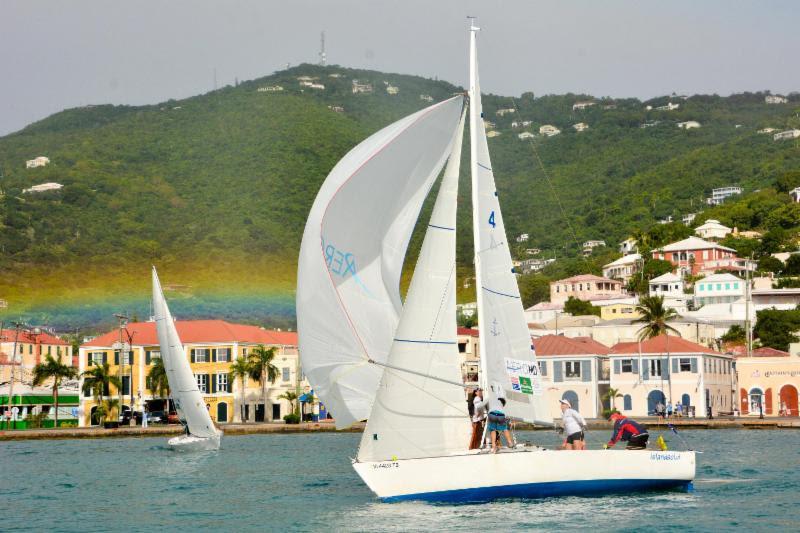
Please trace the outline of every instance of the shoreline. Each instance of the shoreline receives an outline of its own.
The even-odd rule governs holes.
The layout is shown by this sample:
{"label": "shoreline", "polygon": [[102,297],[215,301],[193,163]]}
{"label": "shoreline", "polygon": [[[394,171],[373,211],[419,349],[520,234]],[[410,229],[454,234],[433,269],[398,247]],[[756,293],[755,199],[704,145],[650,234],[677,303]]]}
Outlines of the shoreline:
{"label": "shoreline", "polygon": [[[114,429],[93,428],[75,428],[8,430],[0,430],[0,441],[31,440],[87,439],[174,436],[183,433],[181,425],[142,427],[137,426]],[[739,418],[691,419],[676,419],[669,422],[675,427],[683,430],[698,429],[748,429],[757,430],[800,429],[800,418],[760,418],[740,417]],[[361,433],[366,425],[362,422],[342,430],[337,430],[332,422],[313,423],[308,422],[299,424],[271,423],[227,424],[219,426],[226,436],[268,434],[297,434],[327,432],[332,433]],[[611,430],[612,424],[607,421],[598,419],[591,419],[586,421],[589,430]],[[655,417],[640,417],[636,419],[652,429],[668,430],[667,424],[660,424]],[[553,429],[542,427],[534,427],[529,424],[517,424],[516,429],[522,431],[548,431]]]}

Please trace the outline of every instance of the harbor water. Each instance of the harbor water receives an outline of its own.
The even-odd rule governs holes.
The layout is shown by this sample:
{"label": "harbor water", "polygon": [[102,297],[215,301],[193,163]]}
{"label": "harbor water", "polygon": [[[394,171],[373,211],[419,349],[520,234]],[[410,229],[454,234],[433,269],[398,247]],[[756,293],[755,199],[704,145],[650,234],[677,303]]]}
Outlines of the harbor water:
{"label": "harbor water", "polygon": [[[164,438],[3,441],[0,462],[0,529],[7,531],[149,531],[158,530],[287,531],[386,531],[449,530],[478,531],[593,529],[601,531],[660,530],[797,530],[800,519],[800,430],[693,430],[680,433],[698,451],[697,478],[692,491],[501,501],[477,504],[450,505],[415,502],[388,504],[379,503],[354,472],[348,459],[355,454],[360,435],[353,433],[324,433],[233,436],[224,438],[221,451],[186,454],[170,451]],[[545,445],[557,445],[559,438],[554,432],[525,432],[519,438]],[[591,431],[588,436],[589,447],[599,447],[608,437],[607,432]],[[664,434],[672,448],[682,448],[679,437]]]}

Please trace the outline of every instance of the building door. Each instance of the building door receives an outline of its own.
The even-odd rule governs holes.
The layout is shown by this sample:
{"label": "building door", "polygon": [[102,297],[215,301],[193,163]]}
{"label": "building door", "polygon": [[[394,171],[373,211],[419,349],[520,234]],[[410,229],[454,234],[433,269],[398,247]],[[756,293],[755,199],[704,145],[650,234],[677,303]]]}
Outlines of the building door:
{"label": "building door", "polygon": [[217,423],[225,423],[229,420],[227,418],[228,416],[228,406],[226,402],[221,402],[217,404]]}
{"label": "building door", "polygon": [[259,403],[261,404],[256,404],[255,413],[255,422],[264,422],[265,418],[265,407],[263,403]]}
{"label": "building door", "polygon": [[99,416],[97,412],[97,406],[95,406],[91,408],[90,415],[90,424],[93,425],[100,425],[101,421]]}
{"label": "building door", "polygon": [[647,415],[652,414],[657,411],[656,406],[660,403],[666,406],[666,400],[665,396],[663,392],[659,390],[653,390],[648,394],[647,401]]}
{"label": "building door", "polygon": [[[686,413],[688,412],[688,408],[691,404],[690,395],[688,394],[683,394],[681,399],[681,403],[684,407],[683,411]],[[709,391],[710,390],[706,389],[706,403],[708,406],[709,402]]]}
{"label": "building door", "polygon": [[752,388],[749,393],[749,410],[750,414],[758,415],[763,414],[763,391],[759,388]]}
{"label": "building door", "polygon": [[281,420],[281,405],[277,403],[272,405],[272,420]]}
{"label": "building door", "polygon": [[244,409],[244,420],[241,422],[245,422],[249,421],[250,417],[250,406],[249,404],[245,404]]}
{"label": "building door", "polygon": [[785,410],[784,416],[793,416],[795,417],[800,416],[798,412],[798,389],[792,385],[787,384],[782,387],[779,392],[781,408]]}
{"label": "building door", "polygon": [[576,392],[572,391],[573,390],[569,390],[563,393],[562,399],[569,401],[571,405],[571,407],[577,411],[579,411],[579,398]]}

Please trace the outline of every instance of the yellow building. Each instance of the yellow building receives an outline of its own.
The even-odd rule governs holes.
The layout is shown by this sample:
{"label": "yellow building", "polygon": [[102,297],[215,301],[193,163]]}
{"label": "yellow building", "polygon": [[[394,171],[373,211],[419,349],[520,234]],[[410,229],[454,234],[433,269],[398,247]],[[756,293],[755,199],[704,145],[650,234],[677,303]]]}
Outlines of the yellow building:
{"label": "yellow building", "polygon": [[800,356],[769,348],[754,349],[751,357],[738,357],[736,361],[739,389],[739,410],[742,415],[759,416],[798,416],[798,391],[800,387]]}
{"label": "yellow building", "polygon": [[623,318],[624,319],[637,319],[641,317],[641,314],[636,310],[636,306],[632,304],[615,303],[615,304],[600,307],[601,319],[604,320],[610,320]]}
{"label": "yellow building", "polygon": [[[301,377],[296,332],[269,331],[259,327],[229,323],[221,320],[176,321],[176,328],[198,384],[213,420],[218,423],[281,420],[283,416],[292,412],[289,401],[278,397],[288,391],[296,392]],[[166,410],[165,400],[152,390],[148,375],[155,361],[161,356],[154,322],[129,323],[123,330],[113,330],[82,345],[79,351],[79,366],[82,373],[93,366],[108,363],[110,374],[120,377],[122,384],[121,391],[112,386],[103,399],[118,398],[121,392],[123,410],[131,409],[139,413],[146,407],[149,412]],[[273,364],[278,368],[278,376],[274,383],[266,383],[267,398],[265,404],[260,383],[247,378],[242,391],[242,380],[231,373],[231,365],[238,357],[247,357],[248,353],[260,345],[277,349]],[[97,406],[93,397],[84,394],[81,399],[81,426],[92,425],[100,422],[93,415]],[[306,384],[300,382],[300,389],[304,391]],[[120,346],[126,354],[120,357]]]}

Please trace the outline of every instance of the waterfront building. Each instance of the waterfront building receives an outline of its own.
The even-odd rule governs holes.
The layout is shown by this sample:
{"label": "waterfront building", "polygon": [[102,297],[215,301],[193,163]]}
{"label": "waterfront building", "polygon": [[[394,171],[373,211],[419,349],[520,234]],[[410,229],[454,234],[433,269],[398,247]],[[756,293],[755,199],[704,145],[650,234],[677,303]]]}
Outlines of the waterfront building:
{"label": "waterfront building", "polygon": [[602,273],[605,278],[617,279],[627,284],[635,273],[638,272],[641,264],[641,255],[637,253],[630,253],[602,267]]}
{"label": "waterfront building", "polygon": [[[17,424],[11,426],[21,430],[29,426],[25,419],[29,415],[42,413],[46,416],[42,423],[43,427],[53,427],[55,414],[51,379],[37,387],[33,387],[33,370],[36,365],[45,361],[48,355],[68,366],[75,366],[71,344],[39,327],[28,330],[0,329],[0,416],[5,416],[9,403],[9,394],[13,394],[12,401],[12,413],[16,413]],[[77,380],[65,380],[59,389],[59,425],[76,423],[77,395]]]}
{"label": "waterfront building", "polygon": [[731,233],[732,229],[722,224],[717,220],[713,219],[708,219],[705,223],[699,226],[695,230],[695,234],[701,238],[706,239],[712,238],[715,239],[722,239],[730,233]]}
{"label": "waterfront building", "polygon": [[627,296],[623,291],[623,283],[620,281],[589,274],[585,274],[550,282],[550,302],[555,303],[563,303],[567,301],[570,296],[581,300],[598,300],[602,298],[624,298]]}
{"label": "waterfront building", "polygon": [[713,415],[732,412],[737,402],[736,397],[737,386],[735,370],[732,357],[679,337],[663,335],[638,342],[624,342],[614,345],[609,353],[611,371],[610,376],[610,387],[618,390],[621,395],[617,400],[617,408],[624,414],[630,416],[646,416],[654,414],[658,403],[681,403],[683,412],[700,417],[705,417],[709,406]]}
{"label": "waterfront building", "polygon": [[480,364],[479,333],[478,329],[459,327],[457,329],[457,344],[460,360],[460,365],[462,372],[462,378],[465,384],[470,385],[477,385],[478,381]]}
{"label": "waterfront building", "polygon": [[736,358],[739,392],[739,409],[742,415],[759,416],[798,416],[798,391],[800,387],[800,356],[798,352],[800,345],[794,344],[790,346],[791,354],[783,351],[767,348],[753,350],[750,357],[742,356]]}
{"label": "waterfront building", "polygon": [[[254,326],[235,324],[220,320],[176,321],[175,325],[201,392],[214,421],[219,423],[240,422],[243,416],[248,421],[278,421],[291,412],[290,402],[277,398],[287,391],[310,390],[300,371],[296,332],[272,331]],[[79,366],[81,373],[95,365],[109,363],[111,375],[122,376],[122,410],[142,411],[146,407],[150,410],[163,410],[166,402],[152,390],[148,375],[154,362],[161,354],[154,322],[135,322],[127,325],[123,331],[123,345],[120,351],[120,330],[116,329],[84,343],[79,350]],[[241,380],[231,375],[231,364],[239,357],[246,357],[258,345],[277,349],[273,363],[278,369],[279,374],[275,383],[267,383],[267,405],[264,404],[261,386],[249,378],[245,380],[243,402]],[[94,397],[83,395],[81,399],[81,426],[96,424],[98,420],[93,415],[96,408]],[[117,398],[120,392],[112,385],[108,397]]]}
{"label": "waterfront building", "polygon": [[548,335],[532,340],[540,369],[543,387],[547,390],[550,400],[550,416],[557,419],[562,416],[558,400],[565,399],[586,418],[597,418],[602,416],[602,396],[607,392],[609,384],[609,348],[588,337],[576,337],[570,338],[554,335]]}

